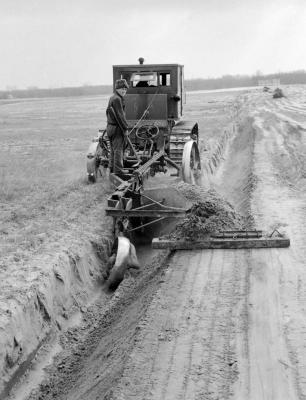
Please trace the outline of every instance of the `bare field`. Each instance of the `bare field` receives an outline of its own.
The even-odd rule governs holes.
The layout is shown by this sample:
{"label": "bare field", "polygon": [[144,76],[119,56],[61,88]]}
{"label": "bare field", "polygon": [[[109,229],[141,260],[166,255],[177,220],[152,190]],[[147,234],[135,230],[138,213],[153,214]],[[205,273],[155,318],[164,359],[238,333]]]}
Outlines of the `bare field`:
{"label": "bare field", "polygon": [[[179,251],[171,255],[157,254],[144,264],[139,276],[126,278],[114,295],[101,291],[101,276],[97,300],[89,306],[89,294],[81,303],[81,287],[87,282],[83,275],[89,269],[98,280],[103,270],[103,259],[79,261],[82,248],[88,243],[103,241],[110,233],[110,223],[103,215],[105,195],[110,189],[106,181],[100,179],[97,185],[88,185],[85,180],[85,154],[90,139],[104,123],[105,97],[41,100],[0,105],[1,166],[3,173],[0,238],[3,251],[0,267],[1,291],[1,310],[0,329],[7,324],[17,304],[22,308],[27,301],[29,292],[38,293],[40,311],[45,318],[39,328],[45,332],[59,312],[45,316],[52,307],[41,293],[41,285],[48,285],[54,273],[63,278],[66,265],[58,262],[58,256],[64,252],[75,260],[70,266],[77,276],[71,287],[80,306],[86,305],[79,326],[64,329],[63,319],[58,317],[57,324],[59,353],[52,364],[48,366],[42,382],[29,373],[7,398],[14,400],[58,399],[153,400],[199,399],[300,400],[306,398],[306,324],[305,222],[306,176],[306,87],[284,87],[285,98],[274,100],[271,94],[256,90],[242,92],[192,93],[187,95],[185,118],[199,121],[202,160],[211,158],[214,167],[209,176],[210,185],[228,199],[241,214],[250,218],[255,227],[271,232],[275,228],[291,237],[290,249]],[[17,335],[15,330],[12,338],[4,337],[5,353],[0,354],[11,362],[4,365],[5,374],[16,369],[22,360],[22,335]],[[11,156],[14,151],[23,156],[24,168],[18,161],[11,180],[9,172],[15,161]],[[218,143],[230,125],[235,127],[220,150]],[[23,135],[22,123],[26,116],[28,125]],[[55,289],[63,291],[57,275]],[[37,170],[31,182],[27,171]],[[53,167],[48,170],[48,159]]]}
{"label": "bare field", "polygon": [[1,110],[0,116],[1,136],[1,180],[6,184],[2,188],[2,195],[6,193],[13,197],[19,194],[18,189],[24,194],[31,189],[32,185],[52,187],[66,184],[70,181],[75,181],[84,164],[83,156],[90,137],[96,134],[98,129],[104,121],[103,111],[105,106],[106,96],[99,98],[84,98],[39,99],[31,99],[12,102],[8,104],[0,104]]}

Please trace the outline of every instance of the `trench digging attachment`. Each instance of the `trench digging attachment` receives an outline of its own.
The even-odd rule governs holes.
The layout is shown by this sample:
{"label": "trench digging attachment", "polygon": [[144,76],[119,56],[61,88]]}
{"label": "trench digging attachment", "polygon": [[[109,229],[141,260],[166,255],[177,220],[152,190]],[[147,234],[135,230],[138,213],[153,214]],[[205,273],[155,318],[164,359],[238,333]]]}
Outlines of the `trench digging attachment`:
{"label": "trench digging attachment", "polygon": [[[118,220],[133,221],[133,227],[127,230],[129,232],[140,230],[146,235],[148,230],[152,238],[152,249],[182,250],[213,249],[248,249],[271,248],[285,248],[290,246],[290,240],[279,232],[275,230],[269,235],[259,230],[227,230],[216,232],[206,236],[201,240],[194,240],[193,238],[171,239],[165,239],[161,237],[154,237],[154,232],[166,226],[169,228],[174,225],[173,221],[184,218],[191,207],[191,203],[186,202],[186,198],[177,190],[173,188],[157,188],[149,190],[144,190],[142,183],[142,179],[138,180],[139,177],[143,178],[151,162],[162,155],[162,152],[154,157],[143,166],[139,168],[133,178],[129,181],[124,181],[112,173],[110,177],[116,188],[115,192],[111,196],[108,200],[108,207],[106,210],[106,214],[113,217],[115,221]],[[192,140],[187,145],[188,154],[192,154],[193,148]],[[159,235],[164,235],[171,232],[159,232]],[[121,255],[118,248],[118,259]]]}
{"label": "trench digging attachment", "polygon": [[[140,206],[133,208],[126,207],[122,210],[119,200],[117,200],[117,208],[111,207],[107,209],[107,214],[117,218],[135,218],[141,222],[135,227],[129,230],[132,231],[141,229],[152,236],[152,249],[159,249],[180,250],[213,249],[234,249],[285,248],[290,246],[290,239],[276,230],[274,230],[270,235],[260,230],[225,230],[212,233],[201,240],[194,240],[193,238],[169,239],[165,239],[161,237],[154,237],[154,233],[158,231],[160,235],[166,235],[171,232],[171,227],[180,219],[184,218],[191,207],[191,202],[186,201],[186,199],[177,189],[171,188],[157,188],[144,191],[140,198]],[[127,202],[121,200],[122,204]],[[171,204],[171,206],[166,205]]]}
{"label": "trench digging attachment", "polygon": [[128,238],[124,237],[118,237],[118,248],[115,257],[115,262],[111,269],[107,282],[107,286],[111,289],[116,289],[116,288],[124,278],[126,273],[133,269],[138,270],[140,266],[136,253],[134,245],[130,242]]}

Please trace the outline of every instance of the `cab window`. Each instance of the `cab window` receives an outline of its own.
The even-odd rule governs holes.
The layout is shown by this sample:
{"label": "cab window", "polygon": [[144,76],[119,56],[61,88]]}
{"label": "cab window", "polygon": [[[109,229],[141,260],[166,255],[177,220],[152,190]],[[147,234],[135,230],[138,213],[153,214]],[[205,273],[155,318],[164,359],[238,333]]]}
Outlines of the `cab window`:
{"label": "cab window", "polygon": [[154,71],[150,72],[146,71],[136,72],[121,72],[121,79],[126,79],[131,87],[153,87],[162,86],[171,87],[171,76],[170,72],[158,72]]}
{"label": "cab window", "polygon": [[171,85],[170,74],[171,73],[159,73],[159,85],[162,86],[169,86]]}

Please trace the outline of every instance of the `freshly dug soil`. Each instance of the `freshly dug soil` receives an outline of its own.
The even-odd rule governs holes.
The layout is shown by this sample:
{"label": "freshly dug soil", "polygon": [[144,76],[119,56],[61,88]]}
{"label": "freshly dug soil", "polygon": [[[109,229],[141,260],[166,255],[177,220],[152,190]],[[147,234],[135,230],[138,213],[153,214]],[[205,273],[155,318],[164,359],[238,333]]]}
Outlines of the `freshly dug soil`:
{"label": "freshly dug soil", "polygon": [[246,228],[246,219],[235,210],[233,206],[213,189],[205,190],[204,188],[181,182],[177,186],[177,188],[187,199],[193,203],[185,218],[177,224],[173,232],[168,237],[172,239],[179,239],[183,238],[192,240],[197,239],[202,239],[221,230],[240,229]]}
{"label": "freshly dug soil", "polygon": [[159,286],[166,269],[169,258],[169,251],[163,251],[156,254],[150,263],[144,265],[136,278],[130,275],[121,283],[115,293],[107,291],[104,285],[105,295],[88,307],[80,325],[72,328],[62,334],[60,342],[62,350],[56,357],[54,363],[47,368],[47,375],[39,387],[32,391],[26,400],[49,400],[54,399],[61,400],[112,399],[111,393],[126,364],[129,355],[137,340],[138,333],[141,329],[147,308],[150,304]]}

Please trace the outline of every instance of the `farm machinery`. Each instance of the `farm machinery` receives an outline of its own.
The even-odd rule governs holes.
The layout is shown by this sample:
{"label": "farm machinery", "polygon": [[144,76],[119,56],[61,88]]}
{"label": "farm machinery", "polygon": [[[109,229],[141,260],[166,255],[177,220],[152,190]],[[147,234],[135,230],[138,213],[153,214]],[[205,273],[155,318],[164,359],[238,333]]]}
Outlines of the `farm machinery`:
{"label": "farm machinery", "polygon": [[[198,145],[199,135],[197,122],[185,120],[183,116],[183,108],[185,99],[183,66],[178,64],[143,64],[143,59],[139,59],[139,64],[131,65],[113,65],[113,86],[118,79],[125,79],[129,86],[125,99],[125,110],[128,123],[128,145],[124,154],[124,170],[119,174],[109,173],[109,178],[114,186],[114,190],[107,200],[106,215],[113,217],[114,229],[119,226],[117,258],[122,260],[122,254],[128,255],[130,251],[125,239],[120,237],[124,231],[125,236],[133,236],[133,232],[140,231],[144,237],[152,229],[150,240],[154,237],[154,227],[164,228],[177,219],[184,217],[191,206],[187,204],[186,199],[176,190],[168,187],[150,188],[146,187],[148,178],[163,173],[165,174],[164,182],[172,176],[180,176],[185,182],[195,184],[201,172],[200,154]],[[231,231],[218,233],[202,243],[180,242],[173,243],[157,239],[152,240],[152,246],[156,248],[183,249],[188,248],[239,248],[262,247],[287,247],[290,239],[279,237],[264,237],[260,231]],[[89,182],[95,182],[100,170],[109,166],[109,145],[106,129],[102,129],[90,145],[87,157],[87,173]]]}
{"label": "farm machinery", "polygon": [[[171,207],[166,205],[164,195],[159,198],[145,192],[145,182],[148,177],[153,177],[158,173],[163,173],[169,176],[169,170],[173,171],[171,175],[181,176],[185,182],[194,183],[201,170],[200,155],[198,145],[198,124],[193,121],[183,120],[183,106],[185,97],[183,75],[183,66],[178,64],[143,64],[143,59],[139,59],[140,63],[136,65],[113,65],[113,85],[117,79],[125,79],[129,85],[125,99],[125,110],[128,123],[128,145],[124,154],[124,170],[119,174],[110,173],[109,178],[116,188],[114,192],[108,199],[107,215],[131,224],[133,230],[140,229],[168,217],[180,216],[186,212],[185,207]],[[87,156],[87,173],[89,182],[95,182],[101,168],[107,168],[109,161],[109,145],[106,129],[102,129],[91,144]]]}

